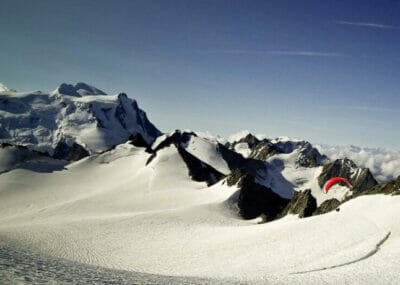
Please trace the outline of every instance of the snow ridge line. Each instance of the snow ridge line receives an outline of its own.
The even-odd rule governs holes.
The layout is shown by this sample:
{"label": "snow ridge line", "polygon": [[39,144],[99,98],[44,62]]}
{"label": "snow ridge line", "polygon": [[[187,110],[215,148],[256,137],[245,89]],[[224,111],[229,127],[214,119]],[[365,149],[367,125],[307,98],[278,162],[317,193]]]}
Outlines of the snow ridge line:
{"label": "snow ridge line", "polygon": [[385,237],[378,242],[373,250],[369,252],[364,256],[355,260],[344,263],[331,266],[327,267],[310,270],[305,271],[293,272],[289,274],[302,274],[327,270],[345,266],[359,262],[368,258],[372,256],[377,253],[380,249],[381,246],[387,241],[391,234],[390,230],[385,236]]}

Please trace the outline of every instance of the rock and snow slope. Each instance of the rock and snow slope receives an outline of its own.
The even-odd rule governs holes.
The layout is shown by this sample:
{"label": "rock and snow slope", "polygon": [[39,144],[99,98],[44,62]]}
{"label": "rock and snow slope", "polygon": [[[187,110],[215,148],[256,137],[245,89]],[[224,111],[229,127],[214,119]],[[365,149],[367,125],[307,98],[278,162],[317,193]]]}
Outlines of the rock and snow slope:
{"label": "rock and snow slope", "polygon": [[116,95],[106,95],[103,91],[83,83],[73,85],[63,84],[50,94],[46,94],[39,91],[31,93],[19,93],[7,90],[0,94],[0,143],[5,143],[22,146],[60,158],[67,158],[72,149],[91,154],[101,152],[125,141],[133,134],[139,133],[150,144],[161,132],[151,124],[144,112],[140,109],[135,101],[129,98],[123,93]]}
{"label": "rock and snow slope", "polygon": [[[280,284],[285,283],[314,284],[329,283],[395,284],[399,278],[400,254],[400,223],[395,219],[400,213],[400,195],[373,195],[379,193],[397,194],[399,181],[371,188],[370,173],[355,166],[349,161],[329,161],[308,142],[283,138],[269,140],[246,133],[226,141],[190,132],[177,131],[157,137],[160,133],[146,118],[135,102],[124,95],[111,96],[87,84],[62,85],[51,94],[2,92],[0,96],[1,133],[0,166],[0,262],[3,249],[17,245],[27,251],[103,267],[164,275],[207,278],[258,284]],[[367,194],[340,205],[340,210],[303,219],[297,218],[323,212],[319,207],[336,199],[337,203],[345,197],[323,193],[321,185],[329,176],[338,174],[347,175],[363,187],[356,195]],[[78,151],[87,151],[87,157],[74,162],[53,158],[60,147],[60,142]],[[262,216],[281,217],[283,212],[288,216],[260,225],[261,218],[245,220],[238,213],[245,211],[248,218]],[[0,275],[6,269],[10,283],[14,273],[0,264]],[[334,203],[329,209],[335,209],[339,205]],[[74,280],[66,276],[60,280]],[[196,283],[195,279],[183,279]]]}
{"label": "rock and snow slope", "polygon": [[212,278],[229,278],[237,281],[264,284],[285,283],[290,282],[310,284],[351,282],[369,284],[380,283],[393,284],[397,283],[400,251],[400,226],[395,217],[400,214],[400,196],[373,195],[360,197],[342,205],[340,211],[300,220],[291,216],[269,223],[259,225],[257,220],[242,220],[235,213],[230,202],[238,189],[219,183],[207,188],[206,183],[191,181],[184,162],[177,153],[174,145],[161,149],[158,155],[146,166],[150,154],[143,149],[125,143],[108,152],[87,158],[69,165],[63,170],[50,173],[42,173],[21,169],[2,174],[0,178],[0,236],[18,243],[26,249],[89,264],[155,274]]}

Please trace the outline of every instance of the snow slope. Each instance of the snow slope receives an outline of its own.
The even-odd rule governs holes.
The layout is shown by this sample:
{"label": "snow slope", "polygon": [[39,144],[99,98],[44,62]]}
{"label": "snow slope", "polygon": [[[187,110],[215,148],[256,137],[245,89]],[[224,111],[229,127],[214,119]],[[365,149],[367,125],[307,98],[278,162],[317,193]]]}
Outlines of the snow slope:
{"label": "snow slope", "polygon": [[231,171],[228,166],[227,162],[223,159],[222,155],[218,152],[217,145],[213,142],[207,139],[201,138],[202,137],[191,136],[186,148],[187,151],[202,161],[206,163],[224,175],[228,175]]}
{"label": "snow slope", "polygon": [[150,144],[160,133],[148,120],[146,115],[137,105],[136,101],[129,98],[123,93],[116,95],[106,95],[103,91],[83,83],[73,85],[63,84],[50,94],[46,94],[41,92],[21,93],[11,91],[3,92],[0,98],[0,143],[6,143],[25,146],[31,149],[52,155],[60,143],[70,146],[75,143],[83,147],[89,154],[98,153],[127,140],[130,135],[138,133]]}
{"label": "snow slope", "polygon": [[238,217],[230,201],[238,189],[228,187],[222,182],[207,188],[205,183],[192,181],[187,172],[187,168],[173,145],[159,150],[158,155],[146,166],[149,155],[142,149],[124,143],[111,151],[75,162],[58,171],[41,173],[25,169],[17,169],[0,175],[0,240],[12,240],[29,250],[84,263],[112,268],[165,275],[213,278],[227,278],[240,282],[260,284],[280,284],[284,283],[315,284],[361,283],[366,284],[396,284],[399,277],[400,255],[400,223],[394,218],[400,214],[400,196],[370,195],[352,200],[340,207],[340,211],[304,219],[291,216],[267,224],[258,224],[258,220],[244,221]]}

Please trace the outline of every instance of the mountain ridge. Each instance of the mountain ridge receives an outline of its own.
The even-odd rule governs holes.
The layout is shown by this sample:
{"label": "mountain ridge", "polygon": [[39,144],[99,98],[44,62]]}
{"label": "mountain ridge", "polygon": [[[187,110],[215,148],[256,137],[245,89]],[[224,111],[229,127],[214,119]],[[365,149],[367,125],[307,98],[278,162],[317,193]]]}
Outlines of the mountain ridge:
{"label": "mountain ridge", "polygon": [[[239,194],[235,202],[243,218],[254,218],[254,214],[268,216],[267,220],[272,220],[290,213],[298,213],[302,217],[333,210],[335,205],[377,185],[376,181],[368,168],[360,168],[352,161],[348,159],[331,161],[309,142],[298,139],[292,140],[286,137],[271,139],[244,131],[222,140],[190,131],[177,130],[169,134],[163,134],[149,121],[145,112],[139,108],[136,100],[131,99],[124,93],[109,96],[103,91],[80,81],[75,85],[63,83],[51,93],[35,92],[20,93],[9,90],[5,91],[0,99],[0,112],[4,117],[0,127],[0,154],[15,156],[2,164],[1,171],[8,171],[25,165],[38,158],[38,154],[29,154],[29,149],[56,160],[76,161],[89,156],[104,153],[127,141],[139,148],[144,148],[148,154],[146,165],[149,165],[162,149],[167,148],[170,154],[180,158],[192,180],[212,186],[220,181],[226,181],[228,185],[239,189]],[[354,188],[349,191],[337,190],[328,195],[321,190],[328,179],[335,176],[343,176],[354,181]],[[271,212],[275,206],[269,201],[273,196],[280,206]],[[254,211],[248,207],[256,202],[258,210]],[[22,151],[24,155],[15,155]]]}

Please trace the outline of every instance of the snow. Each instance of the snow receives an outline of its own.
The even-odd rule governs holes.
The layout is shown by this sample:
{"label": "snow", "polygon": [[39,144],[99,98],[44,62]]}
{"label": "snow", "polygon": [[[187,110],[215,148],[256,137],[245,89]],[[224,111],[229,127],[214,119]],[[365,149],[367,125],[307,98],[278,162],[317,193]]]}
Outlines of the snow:
{"label": "snow", "polygon": [[214,168],[221,173],[227,175],[231,172],[226,162],[218,151],[216,143],[203,138],[198,137],[194,136],[191,136],[190,140],[187,145],[186,150],[193,155]]}
{"label": "snow", "polygon": [[249,147],[247,143],[239,143],[234,146],[234,151],[242,155],[243,157],[248,158],[251,153],[252,150]]}
{"label": "snow", "polygon": [[[123,144],[111,151],[90,157],[66,166],[64,170],[42,173],[25,169],[16,169],[0,175],[0,240],[8,246],[12,246],[10,240],[26,250],[48,256],[108,268],[172,276],[220,279],[227,278],[236,282],[262,284],[313,284],[330,283],[396,284],[399,276],[400,257],[400,223],[394,218],[400,214],[400,196],[371,195],[357,198],[340,206],[340,211],[303,219],[290,216],[270,223],[258,224],[257,220],[244,221],[238,217],[230,199],[236,192],[238,188],[227,186],[223,181],[210,187],[204,183],[191,181],[187,168],[173,145],[160,150],[155,158],[146,166],[150,154],[129,144]],[[203,140],[194,140],[197,146],[203,144]],[[288,161],[292,157],[279,157]],[[309,178],[317,174],[310,171]]]}
{"label": "snow", "polygon": [[271,157],[267,161],[267,167],[268,169],[264,180],[258,180],[259,183],[268,187],[281,196],[285,198],[291,198],[293,194],[293,191],[303,191],[310,189],[312,194],[316,200],[319,207],[324,201],[334,198],[339,199],[337,200],[342,201],[352,192],[346,187],[335,186],[327,193],[318,185],[318,178],[322,171],[322,166],[310,168],[308,167],[299,167],[296,163],[296,158],[298,157],[300,149],[296,149],[289,153],[277,154]]}
{"label": "snow", "polygon": [[246,130],[242,130],[238,132],[230,135],[228,138],[228,142],[232,143],[235,142],[236,142],[250,134],[250,131]]}
{"label": "snow", "polygon": [[[238,187],[227,187],[225,179],[212,186],[191,180],[188,168],[174,144],[160,149],[154,157],[143,149],[124,142],[131,133],[137,132],[153,143],[154,150],[168,135],[155,136],[144,129],[142,123],[147,120],[144,112],[137,107],[136,101],[129,99],[125,94],[107,95],[101,90],[83,83],[74,85],[63,84],[51,94],[38,92],[24,93],[4,91],[0,99],[0,141],[27,146],[28,150],[12,146],[0,147],[0,279],[10,280],[22,274],[30,274],[38,279],[37,273],[26,270],[40,263],[59,273],[62,282],[71,281],[72,271],[86,281],[95,272],[101,276],[101,282],[122,283],[115,276],[122,276],[130,283],[151,283],[156,280],[161,283],[180,284],[184,283],[325,284],[359,283],[368,284],[396,284],[399,277],[400,255],[400,223],[395,219],[400,213],[400,196],[373,195],[360,197],[341,205],[339,211],[303,219],[290,215],[273,222],[261,224],[260,219],[244,220],[239,217],[237,207],[234,202],[238,195]],[[259,172],[256,182],[270,188],[282,197],[291,198],[294,192],[310,189],[318,204],[333,198],[342,200],[352,193],[350,189],[335,184],[327,194],[319,187],[317,179],[323,167],[301,167],[296,163],[305,141],[280,137],[271,141],[285,153],[275,154],[266,161],[267,172]],[[342,149],[319,146],[319,150],[333,158],[346,154],[361,166],[369,166],[383,180],[395,177],[400,156],[395,152],[356,148]],[[192,155],[227,176],[231,171],[218,149],[218,142],[224,140],[209,133],[196,132],[183,147]],[[74,163],[53,159],[28,149],[52,152],[61,138],[70,145],[75,142],[87,148],[92,155]],[[234,150],[246,157],[251,153],[247,143],[237,143]],[[249,134],[247,130],[230,137],[229,142],[237,141]],[[112,150],[103,151],[117,144]]]}
{"label": "snow", "polygon": [[0,81],[0,92],[4,92],[11,91],[9,88],[2,83]]}
{"label": "snow", "polygon": [[[0,143],[8,143],[25,146],[36,151],[46,152],[52,155],[58,143],[64,140],[69,146],[75,142],[81,145],[91,153],[98,153],[124,141],[132,134],[139,133],[149,142],[153,141],[158,134],[156,129],[147,128],[149,124],[144,112],[137,107],[136,101],[128,98],[125,94],[113,95],[105,95],[99,89],[79,83],[74,86],[60,87],[51,94],[45,94],[41,92],[27,93],[3,92],[0,101]],[[66,89],[71,93],[63,94],[58,91]],[[89,95],[90,90],[95,94]],[[74,95],[69,95],[74,91]]]}
{"label": "snow", "polygon": [[[249,135],[253,135],[249,130],[241,130],[241,131],[234,133],[229,136],[228,137],[227,142],[234,143],[232,142],[237,142]],[[261,140],[265,139],[267,137],[263,134],[255,134],[254,136],[258,139]]]}

